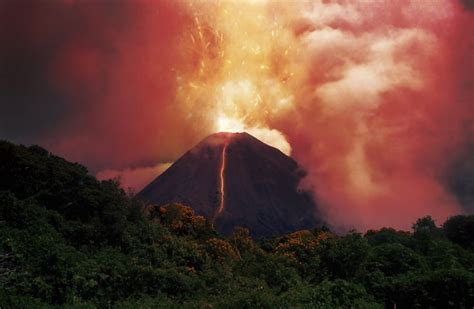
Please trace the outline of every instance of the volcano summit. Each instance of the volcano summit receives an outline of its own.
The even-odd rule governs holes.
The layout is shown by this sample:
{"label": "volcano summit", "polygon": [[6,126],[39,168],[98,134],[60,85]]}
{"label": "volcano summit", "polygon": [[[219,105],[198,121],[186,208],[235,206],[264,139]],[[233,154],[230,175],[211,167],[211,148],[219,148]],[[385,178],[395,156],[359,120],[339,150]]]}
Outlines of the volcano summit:
{"label": "volcano summit", "polygon": [[212,220],[218,232],[229,235],[235,226],[248,227],[254,236],[269,236],[314,227],[322,222],[315,215],[316,207],[310,194],[299,190],[298,185],[304,174],[299,168],[297,163],[277,149],[266,144],[246,133],[217,133],[207,137],[175,162],[172,166],[143,189],[138,195],[159,205],[176,202],[191,206],[198,215],[202,215]]}

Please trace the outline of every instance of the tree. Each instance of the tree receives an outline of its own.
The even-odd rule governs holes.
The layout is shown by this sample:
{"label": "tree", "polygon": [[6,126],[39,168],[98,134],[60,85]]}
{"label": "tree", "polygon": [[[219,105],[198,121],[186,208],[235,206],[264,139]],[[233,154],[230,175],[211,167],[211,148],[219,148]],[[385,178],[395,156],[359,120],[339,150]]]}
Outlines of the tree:
{"label": "tree", "polygon": [[448,239],[455,243],[456,243],[465,248],[473,250],[474,248],[474,215],[458,215],[450,218],[444,223],[443,228],[444,233]]}
{"label": "tree", "polygon": [[362,271],[368,256],[369,248],[367,240],[357,233],[351,233],[343,237],[335,238],[330,238],[322,242],[318,248],[318,252],[320,257],[321,265],[322,270],[326,272],[326,275],[330,278],[350,279],[355,277],[358,273]]}
{"label": "tree", "polygon": [[438,229],[435,222],[432,218],[431,216],[425,216],[425,217],[418,219],[414,225],[413,224],[413,229],[415,234],[420,233],[433,234],[438,231]]}
{"label": "tree", "polygon": [[413,250],[398,243],[389,243],[387,244],[383,244],[372,248],[368,261],[368,272],[380,271],[387,276],[393,276],[411,271],[415,271],[417,270],[421,271],[427,267],[426,263],[420,255]]}

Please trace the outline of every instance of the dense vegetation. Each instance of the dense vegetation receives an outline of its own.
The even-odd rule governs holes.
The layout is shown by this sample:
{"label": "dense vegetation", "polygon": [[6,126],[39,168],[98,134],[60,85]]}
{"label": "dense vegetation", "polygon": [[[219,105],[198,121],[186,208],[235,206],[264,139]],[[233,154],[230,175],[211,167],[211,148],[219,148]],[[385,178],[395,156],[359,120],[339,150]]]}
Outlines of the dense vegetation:
{"label": "dense vegetation", "polygon": [[122,191],[115,181],[99,181],[88,175],[85,168],[54,156],[38,146],[26,147],[0,141],[0,307],[31,308],[49,305],[86,308],[112,306],[122,308],[163,306],[254,308],[294,307],[325,308],[391,308],[396,304],[398,308],[473,308],[474,301],[474,216],[458,216],[451,218],[439,228],[430,217],[421,218],[414,224],[412,233],[387,228],[362,234],[354,232],[339,237],[326,229],[296,232],[288,235],[258,241],[250,238],[248,230],[238,227],[231,237],[224,238],[218,235],[206,219],[195,215],[191,209],[181,205],[162,207],[147,205]]}

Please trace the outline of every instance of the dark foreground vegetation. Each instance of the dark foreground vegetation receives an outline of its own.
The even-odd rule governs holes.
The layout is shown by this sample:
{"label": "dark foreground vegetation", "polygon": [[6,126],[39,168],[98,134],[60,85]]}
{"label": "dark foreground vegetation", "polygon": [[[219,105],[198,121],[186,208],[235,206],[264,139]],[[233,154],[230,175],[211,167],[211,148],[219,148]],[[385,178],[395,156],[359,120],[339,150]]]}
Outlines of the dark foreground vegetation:
{"label": "dark foreground vegetation", "polygon": [[147,206],[122,191],[114,181],[99,181],[88,175],[85,168],[56,157],[39,147],[24,147],[0,141],[0,308],[29,308],[55,306],[80,308],[101,307],[134,308],[138,307],[253,308],[297,307],[302,308],[384,308],[447,308],[473,308],[474,301],[474,216],[454,216],[438,228],[429,216],[418,220],[410,233],[387,228],[362,234],[353,232],[341,237],[323,229],[296,232],[288,235],[256,241],[250,238],[248,230],[238,227],[230,238],[220,237],[203,217],[196,216],[191,209],[181,205],[170,205],[166,207]]}

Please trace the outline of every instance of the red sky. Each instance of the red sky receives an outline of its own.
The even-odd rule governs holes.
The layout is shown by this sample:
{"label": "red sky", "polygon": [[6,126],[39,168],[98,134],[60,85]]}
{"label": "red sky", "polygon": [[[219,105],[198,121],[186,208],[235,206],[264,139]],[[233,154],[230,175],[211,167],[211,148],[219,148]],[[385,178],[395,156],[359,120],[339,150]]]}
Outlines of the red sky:
{"label": "red sky", "polygon": [[[221,1],[40,1],[3,1],[0,5],[0,44],[0,64],[3,68],[0,83],[1,104],[0,137],[22,143],[37,143],[70,160],[81,162],[101,178],[121,175],[124,187],[131,186],[137,190],[206,135],[221,130],[245,130],[292,155],[309,174],[300,186],[314,191],[322,211],[331,224],[364,230],[388,225],[406,229],[419,217],[430,214],[441,223],[449,215],[465,211],[469,207],[455,189],[464,188],[473,182],[474,113],[473,108],[473,11],[466,5],[452,0],[352,1]],[[470,172],[459,185],[459,172],[471,165]]]}

